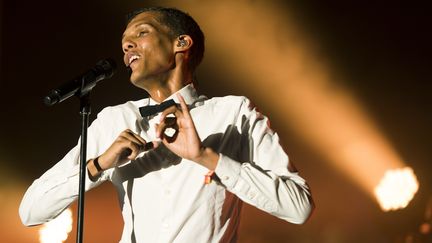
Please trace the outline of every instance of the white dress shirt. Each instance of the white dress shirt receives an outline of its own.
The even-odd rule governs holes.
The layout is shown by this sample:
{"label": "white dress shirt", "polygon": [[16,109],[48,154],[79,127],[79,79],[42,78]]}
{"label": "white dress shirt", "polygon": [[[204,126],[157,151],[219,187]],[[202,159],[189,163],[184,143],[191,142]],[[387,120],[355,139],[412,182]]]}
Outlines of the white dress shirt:
{"label": "white dress shirt", "polygon": [[[86,180],[86,191],[109,179],[117,189],[124,221],[124,227],[121,242],[236,242],[242,202],[250,204],[277,217],[293,223],[303,223],[308,217],[313,207],[311,196],[307,184],[295,171],[290,171],[288,157],[280,145],[278,135],[270,129],[268,119],[257,111],[246,97],[230,96],[208,99],[203,96],[198,96],[192,84],[179,91],[188,105],[199,136],[206,147],[210,147],[220,155],[215,172],[218,177],[209,184],[204,184],[204,177],[207,173],[208,169],[192,161],[179,158],[163,146],[143,153],[135,160],[103,172],[97,181]],[[56,217],[78,197],[79,143],[60,161],[40,177],[34,181],[25,194],[20,206],[20,215],[24,225],[33,225],[46,222]],[[159,121],[160,114],[149,118],[141,118],[138,107],[156,103],[153,99],[147,98],[103,109],[88,130],[87,158],[95,158],[105,151],[123,130],[130,129],[148,141],[155,141],[155,123]],[[168,98],[178,102],[175,94]]]}

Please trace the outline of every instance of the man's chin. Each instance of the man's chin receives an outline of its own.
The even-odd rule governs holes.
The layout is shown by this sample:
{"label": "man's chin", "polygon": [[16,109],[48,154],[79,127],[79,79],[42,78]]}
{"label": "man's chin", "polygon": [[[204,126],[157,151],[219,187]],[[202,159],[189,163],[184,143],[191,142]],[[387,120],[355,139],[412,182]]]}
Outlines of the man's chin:
{"label": "man's chin", "polygon": [[130,81],[134,86],[145,90],[145,81],[142,77],[136,76],[134,76],[133,73],[130,77]]}
{"label": "man's chin", "polygon": [[131,84],[132,84],[137,87],[141,87],[142,86],[142,82],[138,81],[140,80],[135,80],[131,78],[130,80]]}
{"label": "man's chin", "polygon": [[141,78],[142,79],[138,73],[134,72],[132,70],[129,72],[130,76],[129,74],[129,79],[132,84],[136,85],[136,83],[140,82]]}

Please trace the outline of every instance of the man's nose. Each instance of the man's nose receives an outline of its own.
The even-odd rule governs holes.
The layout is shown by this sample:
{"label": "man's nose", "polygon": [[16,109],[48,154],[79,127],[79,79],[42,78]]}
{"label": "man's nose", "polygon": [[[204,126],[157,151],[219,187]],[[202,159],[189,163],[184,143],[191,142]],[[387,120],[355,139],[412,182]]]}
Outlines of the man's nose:
{"label": "man's nose", "polygon": [[136,47],[136,46],[135,42],[134,42],[130,40],[125,40],[122,45],[123,51],[125,53],[126,53],[132,49]]}

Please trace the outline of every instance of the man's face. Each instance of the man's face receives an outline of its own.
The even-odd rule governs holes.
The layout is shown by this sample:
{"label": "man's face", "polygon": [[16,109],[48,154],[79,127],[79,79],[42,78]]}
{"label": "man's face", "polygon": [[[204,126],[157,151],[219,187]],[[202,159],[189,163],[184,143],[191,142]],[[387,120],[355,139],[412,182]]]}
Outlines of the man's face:
{"label": "man's face", "polygon": [[124,54],[124,63],[131,68],[132,72],[130,79],[135,86],[142,88],[148,88],[152,86],[152,82],[162,80],[167,74],[167,72],[173,68],[175,64],[174,40],[170,37],[168,27],[159,23],[158,18],[158,13],[152,12],[145,12],[135,16],[129,24],[124,32],[122,40],[122,46]]}

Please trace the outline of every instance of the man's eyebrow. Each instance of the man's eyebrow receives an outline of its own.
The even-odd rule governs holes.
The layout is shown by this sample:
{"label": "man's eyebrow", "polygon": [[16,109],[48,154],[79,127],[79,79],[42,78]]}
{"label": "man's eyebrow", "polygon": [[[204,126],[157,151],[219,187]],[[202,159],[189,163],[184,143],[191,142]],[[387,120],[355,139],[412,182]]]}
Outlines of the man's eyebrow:
{"label": "man's eyebrow", "polygon": [[[133,26],[134,29],[137,29],[138,27],[145,26],[149,26],[153,28],[154,28],[156,27],[152,24],[147,22],[141,22],[143,23],[138,23]],[[126,36],[125,35],[123,32],[122,39]]]}

